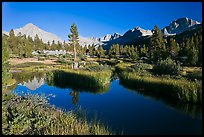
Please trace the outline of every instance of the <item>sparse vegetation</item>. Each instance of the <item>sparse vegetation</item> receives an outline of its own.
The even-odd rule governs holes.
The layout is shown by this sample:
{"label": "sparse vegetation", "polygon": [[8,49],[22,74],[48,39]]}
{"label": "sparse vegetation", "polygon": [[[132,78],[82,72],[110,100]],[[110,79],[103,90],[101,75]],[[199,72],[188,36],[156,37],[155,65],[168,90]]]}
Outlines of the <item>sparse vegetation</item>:
{"label": "sparse vegetation", "polygon": [[108,135],[113,134],[109,129],[102,124],[95,121],[88,123],[85,117],[79,117],[76,112],[71,111],[67,112],[63,112],[63,111],[50,106],[45,98],[40,96],[34,95],[28,95],[18,96],[9,92],[8,94],[3,94],[2,99],[2,131],[3,135],[60,135]]}

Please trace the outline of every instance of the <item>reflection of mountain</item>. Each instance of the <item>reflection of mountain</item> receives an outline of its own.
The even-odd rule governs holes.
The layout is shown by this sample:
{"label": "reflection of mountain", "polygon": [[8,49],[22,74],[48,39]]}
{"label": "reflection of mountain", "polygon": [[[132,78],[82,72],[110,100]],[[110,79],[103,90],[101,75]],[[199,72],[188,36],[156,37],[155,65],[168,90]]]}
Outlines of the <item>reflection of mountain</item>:
{"label": "reflection of mountain", "polygon": [[31,90],[35,90],[40,87],[44,84],[44,78],[40,78],[39,81],[36,77],[36,75],[33,80],[30,81],[29,79],[28,82],[23,82],[23,84],[22,85],[27,87],[27,88]]}

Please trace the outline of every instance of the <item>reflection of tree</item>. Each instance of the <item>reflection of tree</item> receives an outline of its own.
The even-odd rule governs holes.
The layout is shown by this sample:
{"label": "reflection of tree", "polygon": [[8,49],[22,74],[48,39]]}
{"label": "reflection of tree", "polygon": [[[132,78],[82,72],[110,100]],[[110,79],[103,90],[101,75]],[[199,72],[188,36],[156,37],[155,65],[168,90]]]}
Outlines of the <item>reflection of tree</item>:
{"label": "reflection of tree", "polygon": [[17,82],[17,83],[28,82],[30,81],[28,80],[33,80],[35,76],[37,80],[40,81],[42,77],[43,79],[45,76],[45,72],[15,72],[17,73],[12,73],[13,77]]}
{"label": "reflection of tree", "polygon": [[74,90],[73,89],[70,93],[70,94],[72,97],[72,103],[75,105],[77,105],[79,98],[80,93],[78,91]]}

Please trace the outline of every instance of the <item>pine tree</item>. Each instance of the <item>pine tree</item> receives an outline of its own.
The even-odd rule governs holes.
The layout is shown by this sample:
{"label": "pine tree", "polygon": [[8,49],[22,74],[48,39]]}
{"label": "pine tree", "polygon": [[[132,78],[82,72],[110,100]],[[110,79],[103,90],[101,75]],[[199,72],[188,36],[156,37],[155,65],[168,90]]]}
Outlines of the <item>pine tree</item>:
{"label": "pine tree", "polygon": [[10,53],[8,44],[9,44],[6,37],[4,35],[2,38],[2,83],[3,87],[4,85],[8,85],[7,84],[8,79],[12,78],[11,77],[11,74],[9,72],[10,67],[9,63]]}
{"label": "pine tree", "polygon": [[117,60],[120,56],[120,48],[119,44],[116,44],[114,47],[115,57]]}
{"label": "pine tree", "polygon": [[176,41],[176,40],[171,38],[170,41],[170,52],[171,58],[175,59],[177,57],[179,50],[179,45]]}
{"label": "pine tree", "polygon": [[150,58],[154,59],[152,60],[154,61],[158,61],[158,60],[167,58],[167,51],[165,43],[165,39],[164,41],[163,36],[161,31],[158,27],[156,24],[153,30],[153,34],[152,37],[150,41],[151,49],[150,54]]}
{"label": "pine tree", "polygon": [[102,46],[103,45],[99,45],[97,52],[98,54],[99,59],[100,58],[105,56],[105,51]]}
{"label": "pine tree", "polygon": [[50,48],[51,50],[55,50],[55,41],[53,40]]}
{"label": "pine tree", "polygon": [[50,41],[48,41],[45,47],[45,50],[50,50]]}
{"label": "pine tree", "polygon": [[[114,43],[113,46],[112,44],[108,52],[109,59],[114,58],[116,58],[116,49],[117,51],[116,46]],[[118,52],[118,54],[119,54],[119,53]]]}
{"label": "pine tree", "polygon": [[198,35],[198,65],[201,66],[202,66],[202,33]]}
{"label": "pine tree", "polygon": [[131,52],[130,56],[132,60],[137,60],[138,58],[138,50],[136,46],[135,48],[133,44],[130,48],[130,54]]}
{"label": "pine tree", "polygon": [[76,64],[77,59],[76,55],[77,56],[76,46],[79,45],[79,39],[77,27],[75,23],[73,23],[70,29],[71,34],[68,35],[69,40],[71,45],[75,46],[74,47],[74,59],[75,65],[74,63],[74,68],[77,68],[78,66],[77,62]]}
{"label": "pine tree", "polygon": [[198,50],[196,49],[196,45],[195,47],[193,36],[190,41],[190,46],[188,54],[188,60],[190,64],[190,65],[195,66],[197,64],[198,60]]}
{"label": "pine tree", "polygon": [[128,53],[129,49],[129,47],[130,46],[126,45],[125,46],[123,49],[123,53],[126,58],[130,57],[129,56],[129,51]]}
{"label": "pine tree", "polygon": [[58,40],[57,46],[57,50],[61,50],[62,48],[62,46],[60,42]]}
{"label": "pine tree", "polygon": [[97,55],[96,54],[95,45],[93,44],[90,46],[89,44],[89,52],[91,56]]}
{"label": "pine tree", "polygon": [[141,46],[141,57],[147,57],[148,56],[147,53],[147,48],[145,44],[144,44],[142,48]]}
{"label": "pine tree", "polygon": [[24,45],[23,36],[19,35],[15,38],[17,38],[17,44],[18,42],[17,46],[18,44],[17,49],[17,54],[19,57],[23,57],[24,50],[25,46]]}
{"label": "pine tree", "polygon": [[62,49],[65,50],[66,46],[66,44],[65,39],[63,42]]}
{"label": "pine tree", "polygon": [[120,50],[119,48],[120,55],[123,55],[124,50],[123,45],[120,45]]}
{"label": "pine tree", "polygon": [[8,43],[11,50],[11,53],[14,54],[18,54],[18,47],[15,45],[18,45],[18,40],[16,36],[14,35],[14,31],[12,28],[9,33],[9,36]]}
{"label": "pine tree", "polygon": [[31,57],[32,55],[33,46],[31,42],[27,40],[29,39],[26,38],[26,35],[23,35],[21,42],[22,40],[21,44],[22,43],[21,47],[22,45],[22,50],[21,54],[22,52],[21,57],[25,57],[23,58],[27,57]]}
{"label": "pine tree", "polygon": [[39,50],[40,44],[40,40],[37,34],[36,35],[34,39],[34,50]]}

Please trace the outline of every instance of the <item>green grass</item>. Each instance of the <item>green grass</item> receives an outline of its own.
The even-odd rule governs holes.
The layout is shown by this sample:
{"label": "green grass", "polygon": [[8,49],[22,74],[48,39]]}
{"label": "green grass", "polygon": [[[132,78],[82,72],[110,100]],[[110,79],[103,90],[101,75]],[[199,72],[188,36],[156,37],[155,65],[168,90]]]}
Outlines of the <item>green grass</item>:
{"label": "green grass", "polygon": [[[154,96],[161,97],[167,100],[185,102],[191,103],[202,104],[202,69],[196,68],[184,68],[183,71],[187,71],[187,75],[171,75],[173,76],[167,75],[153,75],[155,74],[151,72],[153,71],[147,67],[140,67],[143,69],[138,69],[139,66],[136,65],[136,69],[134,64],[129,64],[121,63],[116,66],[116,70],[119,74],[120,82],[125,86],[132,89],[138,90],[142,92],[145,92]],[[191,81],[191,80],[196,78],[198,80]]]}
{"label": "green grass", "polygon": [[85,117],[81,117],[76,113],[72,111],[67,112],[63,112],[62,110],[49,106],[45,98],[35,95],[30,95],[18,96],[14,94],[11,93],[7,94],[3,94],[2,99],[2,133],[5,135],[107,135],[112,134],[107,127],[100,123],[95,121],[88,122]]}
{"label": "green grass", "polygon": [[36,66],[45,65],[43,63],[37,62],[25,62],[27,63],[16,64],[18,65],[14,65],[11,67],[19,68],[23,68],[32,66]]}
{"label": "green grass", "polygon": [[47,77],[46,80],[49,85],[53,85],[61,88],[65,88],[70,87],[76,90],[83,91],[81,90],[89,91],[93,93],[103,93],[109,90],[109,84],[111,80],[112,72],[111,70],[101,71],[98,72],[85,70],[76,69],[78,70],[67,69],[65,70],[57,70],[50,72],[47,73]]}
{"label": "green grass", "polygon": [[119,75],[120,77],[121,83],[122,83],[127,86],[133,87],[137,90],[143,90],[147,92],[152,92],[152,94],[159,94],[159,95],[164,97],[165,98],[175,100],[175,101],[188,102],[201,104],[202,102],[202,82],[200,81],[194,82],[184,79],[175,79],[171,78],[159,77],[151,76],[141,75],[137,73],[124,72]]}
{"label": "green grass", "polygon": [[186,75],[186,77],[190,80],[196,80],[194,79],[198,80],[202,80],[202,70],[195,70],[197,71],[188,72]]}

